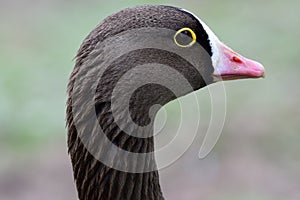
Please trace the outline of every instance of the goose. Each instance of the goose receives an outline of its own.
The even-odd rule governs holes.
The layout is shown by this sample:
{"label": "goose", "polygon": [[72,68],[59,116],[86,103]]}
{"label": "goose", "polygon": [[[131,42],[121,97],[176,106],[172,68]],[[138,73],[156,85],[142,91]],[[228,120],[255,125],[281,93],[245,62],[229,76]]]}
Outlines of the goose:
{"label": "goose", "polygon": [[208,26],[191,12],[177,7],[158,5],[147,5],[124,9],[104,19],[84,40],[77,53],[75,66],[69,78],[66,115],[68,138],[67,144],[71,162],[79,200],[159,200],[164,199],[159,180],[159,175],[154,154],[153,120],[158,110],[166,103],[219,81],[264,77],[265,73],[264,67],[259,63],[242,56],[221,42]]}

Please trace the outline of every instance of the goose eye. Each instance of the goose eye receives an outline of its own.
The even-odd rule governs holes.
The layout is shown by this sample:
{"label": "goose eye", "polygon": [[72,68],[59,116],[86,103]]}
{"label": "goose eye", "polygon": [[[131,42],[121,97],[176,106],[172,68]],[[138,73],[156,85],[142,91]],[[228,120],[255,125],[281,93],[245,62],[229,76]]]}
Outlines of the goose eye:
{"label": "goose eye", "polygon": [[174,41],[176,45],[180,47],[185,48],[193,46],[196,42],[196,40],[197,38],[195,33],[192,29],[188,28],[183,28],[179,30],[178,30],[176,34],[174,36]]}

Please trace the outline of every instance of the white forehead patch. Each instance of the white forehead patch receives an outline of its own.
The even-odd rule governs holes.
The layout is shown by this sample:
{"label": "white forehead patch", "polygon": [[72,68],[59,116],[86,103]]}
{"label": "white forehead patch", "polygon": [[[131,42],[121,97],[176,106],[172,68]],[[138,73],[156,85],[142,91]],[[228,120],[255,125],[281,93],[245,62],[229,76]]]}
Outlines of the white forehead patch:
{"label": "white forehead patch", "polygon": [[217,64],[219,57],[219,49],[218,47],[221,42],[220,41],[218,38],[208,26],[200,19],[194,14],[189,11],[188,11],[184,9],[180,9],[183,11],[190,14],[196,19],[198,20],[200,24],[201,24],[208,35],[210,42],[211,47],[212,49],[213,56],[211,57],[213,66],[214,68]]}

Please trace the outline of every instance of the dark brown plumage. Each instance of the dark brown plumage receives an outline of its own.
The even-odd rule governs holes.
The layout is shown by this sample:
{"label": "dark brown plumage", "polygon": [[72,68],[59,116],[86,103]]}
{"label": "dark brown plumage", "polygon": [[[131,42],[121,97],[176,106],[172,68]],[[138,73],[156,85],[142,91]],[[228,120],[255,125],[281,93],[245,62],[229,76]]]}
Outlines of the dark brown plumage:
{"label": "dark brown plumage", "polygon": [[[85,145],[83,140],[90,141],[95,144],[101,144],[101,140],[95,131],[95,126],[99,124],[108,139],[115,145],[129,152],[146,153],[154,151],[152,120],[158,110],[149,114],[149,109],[156,104],[164,105],[178,97],[194,91],[214,82],[212,75],[214,71],[211,58],[214,52],[207,32],[200,22],[191,14],[180,9],[166,6],[141,6],[121,11],[107,18],[96,27],[87,37],[82,44],[77,54],[75,66],[70,78],[68,86],[67,116],[68,138],[68,147],[72,162],[79,200],[159,200],[163,198],[159,182],[158,170],[141,173],[132,173],[120,171],[109,167],[97,160]],[[80,72],[87,77],[95,77],[95,67],[104,65],[101,56],[109,56],[107,52],[119,48],[115,46],[101,46],[100,43],[117,35],[124,38],[123,32],[140,28],[151,28],[164,28],[176,31],[184,27],[190,27],[197,35],[197,41],[205,51],[207,56],[198,59],[204,63],[196,68],[184,59],[174,53],[161,49],[148,48],[138,49],[116,58],[112,57],[113,62],[108,66],[96,84],[95,93],[92,101],[85,101],[84,89],[90,80],[82,79]],[[146,84],[136,90],[129,99],[129,114],[120,106],[117,110],[117,115],[112,115],[112,107],[113,91],[117,83],[126,72],[144,63],[155,63],[169,66],[179,72],[191,84],[192,88],[180,88],[181,84],[172,79],[172,85],[178,85],[179,94],[175,94],[166,87],[153,83]],[[133,169],[143,169],[150,166],[156,166],[153,154],[146,156],[144,160],[130,160],[126,157],[116,158],[111,150],[99,145],[93,145],[94,151],[105,157],[110,157],[112,162],[121,164],[125,163]],[[143,138],[132,136],[122,130],[116,122],[116,118],[127,126],[128,130]],[[142,127],[149,127],[141,130],[126,122],[129,118]],[[88,106],[81,110],[79,117],[74,110],[76,106],[80,108],[81,103]],[[88,120],[95,111],[98,123]],[[87,120],[77,126],[75,118]],[[124,83],[121,93],[130,87]],[[153,73],[150,68],[145,74]],[[84,135],[78,135],[83,129]],[[197,58],[198,51],[194,51]],[[74,99],[74,95],[79,97]],[[128,95],[124,92],[124,96]]]}
{"label": "dark brown plumage", "polygon": [[[80,200],[116,200],[121,199],[142,200],[154,200],[163,199],[159,183],[159,177],[157,171],[145,173],[126,173],[109,168],[93,158],[93,157],[85,148],[77,134],[76,128],[73,122],[72,109],[72,101],[69,97],[67,110],[68,142],[69,152],[71,156],[78,193]],[[200,32],[203,32],[199,26],[198,22],[189,15],[183,13],[175,8],[159,6],[143,6],[137,8],[127,9],[109,17],[96,27],[83,42],[78,53],[74,70],[72,73],[68,87],[68,94],[72,95],[74,84],[78,70],[83,64],[98,43],[125,30],[143,27],[160,27],[178,30],[182,27],[189,26]],[[148,49],[144,49],[137,52],[133,52],[123,58],[118,59],[116,63],[113,63],[103,76],[102,80],[110,79],[111,87],[100,82],[98,86],[97,97],[99,99],[111,95],[113,85],[123,74],[131,68],[139,64],[144,63],[157,62],[171,66],[179,70],[184,72],[187,77],[198,72],[182,60],[183,66],[175,62],[169,52]],[[140,102],[145,103],[136,108],[132,102],[132,117],[137,123],[144,124],[149,123],[148,110],[154,104],[159,104],[163,105],[176,97],[168,89],[155,85],[147,85],[134,94],[135,103]],[[113,143],[126,150],[133,152],[150,152],[154,151],[153,137],[144,139],[132,137],[123,132],[118,129],[117,125],[112,122],[106,130],[106,134]],[[95,105],[100,125],[103,126],[109,121],[113,121],[110,109],[110,102],[105,101],[98,104],[96,100]],[[193,82],[195,88],[203,87],[205,84],[201,78],[200,74],[194,76],[195,78]],[[152,129],[148,132],[142,134],[152,134]],[[148,158],[150,162],[154,162],[154,158]],[[208,36],[203,35],[204,43]],[[185,65],[189,70],[182,70]],[[157,91],[154,93],[149,94],[149,91]],[[147,99],[143,99],[148,92]],[[206,44],[209,51],[210,45]],[[130,56],[130,61],[125,59]],[[114,79],[110,78],[115,74]]]}

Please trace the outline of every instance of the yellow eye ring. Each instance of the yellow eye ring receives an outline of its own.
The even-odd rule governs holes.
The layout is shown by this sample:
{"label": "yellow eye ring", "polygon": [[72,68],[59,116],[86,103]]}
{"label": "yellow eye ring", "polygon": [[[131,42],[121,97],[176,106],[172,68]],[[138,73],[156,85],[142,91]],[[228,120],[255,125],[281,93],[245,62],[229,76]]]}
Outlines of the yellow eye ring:
{"label": "yellow eye ring", "polygon": [[[197,37],[195,33],[192,29],[188,28],[183,28],[179,30],[178,30],[176,34],[174,36],[174,41],[176,45],[183,48],[187,48],[192,46],[196,43]],[[185,31],[187,31],[191,34],[192,38],[192,42],[187,45],[185,45],[179,44],[179,43],[176,38],[177,38],[177,36],[183,32]]]}

